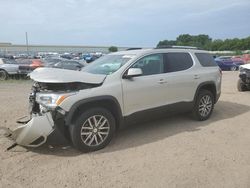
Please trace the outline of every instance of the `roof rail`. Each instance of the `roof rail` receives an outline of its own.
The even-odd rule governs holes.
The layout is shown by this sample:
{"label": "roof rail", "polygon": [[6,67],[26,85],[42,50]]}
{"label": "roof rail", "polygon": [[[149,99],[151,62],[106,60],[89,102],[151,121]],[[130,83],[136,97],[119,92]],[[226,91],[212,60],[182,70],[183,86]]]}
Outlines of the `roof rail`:
{"label": "roof rail", "polygon": [[133,50],[141,50],[143,48],[130,48],[126,49],[126,51]]}
{"label": "roof rail", "polygon": [[168,48],[179,49],[200,49],[200,48],[192,46],[173,46],[164,45],[154,48],[157,49],[164,49]]}

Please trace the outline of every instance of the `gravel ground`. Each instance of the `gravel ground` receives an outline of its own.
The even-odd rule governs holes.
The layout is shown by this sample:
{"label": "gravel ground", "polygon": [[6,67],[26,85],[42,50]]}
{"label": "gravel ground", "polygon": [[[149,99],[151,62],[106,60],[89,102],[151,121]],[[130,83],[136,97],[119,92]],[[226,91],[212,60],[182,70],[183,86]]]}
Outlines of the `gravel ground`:
{"label": "gravel ground", "polygon": [[[10,151],[5,151],[7,147],[11,145],[10,141],[2,136],[0,131],[0,187],[84,187],[151,187],[226,187],[249,188],[250,184],[250,92],[239,93],[236,89],[238,72],[223,72],[222,94],[211,118],[203,123],[192,120],[188,115],[181,115],[143,124],[130,126],[120,131],[107,148],[93,153],[81,154],[66,143],[53,145],[49,143],[42,147],[34,149],[27,149],[18,146]],[[15,82],[0,83],[0,126],[12,128],[16,126],[15,120],[27,114],[28,102],[27,98],[31,85],[31,81],[17,81]]]}

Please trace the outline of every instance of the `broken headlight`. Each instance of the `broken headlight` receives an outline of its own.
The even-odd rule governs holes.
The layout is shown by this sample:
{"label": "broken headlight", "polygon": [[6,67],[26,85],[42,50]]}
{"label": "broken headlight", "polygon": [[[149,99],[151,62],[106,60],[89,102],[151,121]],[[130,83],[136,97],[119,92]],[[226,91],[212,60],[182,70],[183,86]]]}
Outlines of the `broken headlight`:
{"label": "broken headlight", "polygon": [[47,107],[48,108],[54,109],[55,107],[59,105],[68,97],[76,94],[76,92],[72,93],[57,93],[59,94],[51,93],[37,93],[36,96],[36,102],[43,106]]}

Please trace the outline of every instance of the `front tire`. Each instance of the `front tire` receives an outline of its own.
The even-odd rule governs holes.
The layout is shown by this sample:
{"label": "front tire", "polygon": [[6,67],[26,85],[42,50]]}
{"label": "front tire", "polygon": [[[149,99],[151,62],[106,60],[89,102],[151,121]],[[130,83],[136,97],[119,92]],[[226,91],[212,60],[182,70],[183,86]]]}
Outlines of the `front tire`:
{"label": "front tire", "polygon": [[207,90],[200,90],[196,99],[194,107],[192,112],[193,116],[196,120],[203,121],[208,119],[211,115],[213,111],[214,106],[214,102],[215,100],[213,95],[212,92],[211,92]]}
{"label": "front tire", "polygon": [[4,70],[0,70],[0,81],[7,80],[8,78],[8,73]]}
{"label": "front tire", "polygon": [[237,71],[237,67],[235,66],[233,66],[229,69],[232,71]]}
{"label": "front tire", "polygon": [[81,151],[86,152],[94,151],[99,150],[103,148],[109,144],[115,132],[116,124],[115,126],[115,121],[114,117],[111,112],[103,108],[92,108],[82,113],[76,121],[74,125],[71,126],[69,130],[71,139],[74,146],[76,148]]}
{"label": "front tire", "polygon": [[247,87],[241,79],[239,79],[237,84],[237,88],[239,92],[242,92],[247,91]]}

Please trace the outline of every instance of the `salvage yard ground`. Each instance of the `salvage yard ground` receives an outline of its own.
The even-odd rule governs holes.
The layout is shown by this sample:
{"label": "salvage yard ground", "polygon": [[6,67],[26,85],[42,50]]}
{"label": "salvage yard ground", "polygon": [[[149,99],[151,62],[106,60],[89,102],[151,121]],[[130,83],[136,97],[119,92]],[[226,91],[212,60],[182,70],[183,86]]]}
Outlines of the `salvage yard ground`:
{"label": "salvage yard ground", "polygon": [[[188,115],[180,115],[144,124],[129,126],[119,132],[107,148],[93,153],[81,154],[66,143],[50,143],[40,148],[32,149],[23,148],[18,146],[10,151],[5,151],[7,147],[11,145],[10,141],[2,136],[0,131],[0,187],[11,187],[15,188],[22,187],[112,187],[191,187],[238,187],[250,187],[250,91],[241,93],[237,91],[236,87],[238,72],[223,72],[222,94],[211,118],[203,123],[192,120]],[[16,126],[15,120],[28,114],[28,95],[30,91],[31,81],[9,81],[0,83],[0,126],[11,128]]]}

